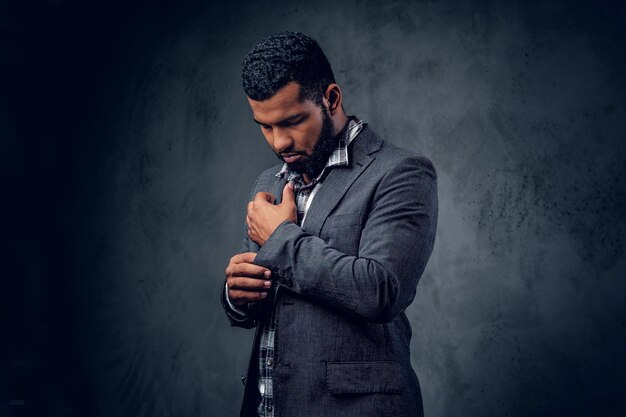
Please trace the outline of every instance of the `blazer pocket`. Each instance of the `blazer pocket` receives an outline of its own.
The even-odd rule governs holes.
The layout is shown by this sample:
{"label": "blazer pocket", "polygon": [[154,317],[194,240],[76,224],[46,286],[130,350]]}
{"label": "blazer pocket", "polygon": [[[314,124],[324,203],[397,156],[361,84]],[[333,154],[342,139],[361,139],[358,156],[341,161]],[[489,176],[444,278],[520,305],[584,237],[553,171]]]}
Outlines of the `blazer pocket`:
{"label": "blazer pocket", "polygon": [[401,363],[392,361],[374,361],[370,362],[327,362],[327,383],[329,391],[333,394],[385,393],[401,393],[403,389],[402,377],[403,373]]}

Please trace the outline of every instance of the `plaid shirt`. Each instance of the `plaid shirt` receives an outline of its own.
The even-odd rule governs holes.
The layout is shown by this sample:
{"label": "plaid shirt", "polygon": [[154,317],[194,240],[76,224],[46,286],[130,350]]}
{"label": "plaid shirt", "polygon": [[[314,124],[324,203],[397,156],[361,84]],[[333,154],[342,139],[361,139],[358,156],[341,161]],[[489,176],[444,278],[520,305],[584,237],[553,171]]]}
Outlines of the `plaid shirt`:
{"label": "plaid shirt", "polygon": [[[348,155],[348,146],[362,130],[366,124],[354,116],[350,116],[344,136],[339,138],[337,145],[330,156],[328,161],[320,174],[308,184],[305,184],[301,174],[289,170],[286,162],[275,177],[283,177],[288,181],[294,181],[294,192],[296,197],[297,213],[297,225],[302,226],[312,200],[323,183],[324,176],[330,167],[349,164]],[[259,372],[258,387],[260,395],[257,410],[259,417],[274,417],[273,402],[273,382],[274,350],[274,339],[276,324],[274,297],[276,293],[277,287],[273,287],[268,299],[270,308],[265,311],[265,320],[262,321],[263,325],[259,347]],[[231,304],[227,296],[226,298],[231,308],[240,314],[246,314]]]}

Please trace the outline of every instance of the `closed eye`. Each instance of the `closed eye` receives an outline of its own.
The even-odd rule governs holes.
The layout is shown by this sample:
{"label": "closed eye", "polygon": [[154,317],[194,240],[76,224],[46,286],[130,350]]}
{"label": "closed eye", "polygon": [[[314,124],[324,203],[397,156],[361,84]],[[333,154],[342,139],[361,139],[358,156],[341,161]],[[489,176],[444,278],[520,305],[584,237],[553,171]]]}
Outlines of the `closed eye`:
{"label": "closed eye", "polygon": [[[293,127],[298,125],[305,121],[309,115],[300,113],[279,121],[274,124],[278,127]],[[259,120],[254,119],[255,123],[259,124],[262,128],[267,130],[272,129],[272,125],[267,124],[257,121]]]}
{"label": "closed eye", "polygon": [[278,123],[279,126],[284,127],[291,127],[296,126],[303,122],[306,118],[307,117],[300,117],[296,119],[289,119]]}

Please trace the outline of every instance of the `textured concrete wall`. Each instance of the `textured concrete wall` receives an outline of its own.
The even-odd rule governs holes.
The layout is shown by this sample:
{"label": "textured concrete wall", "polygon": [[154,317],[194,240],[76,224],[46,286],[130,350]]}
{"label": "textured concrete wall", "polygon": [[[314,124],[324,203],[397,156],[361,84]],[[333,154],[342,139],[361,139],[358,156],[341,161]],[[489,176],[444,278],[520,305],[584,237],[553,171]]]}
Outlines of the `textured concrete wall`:
{"label": "textured concrete wall", "polygon": [[[623,219],[626,206],[626,36],[624,7],[607,3],[529,2],[287,2],[275,6],[229,1],[219,5],[192,1],[180,7],[163,1],[160,9],[116,9],[111,27],[100,23],[96,32],[104,58],[92,50],[88,76],[81,74],[82,103],[71,103],[81,117],[72,139],[71,161],[72,201],[46,203],[56,207],[67,236],[66,316],[71,317],[73,384],[84,390],[91,411],[102,416],[228,416],[237,414],[243,390],[239,377],[245,370],[253,332],[229,327],[218,301],[224,270],[242,237],[245,202],[256,175],[276,161],[251,117],[239,80],[241,58],[261,37],[280,30],[299,30],[316,38],[326,52],[344,92],[346,110],[363,118],[388,141],[421,152],[433,161],[439,175],[440,214],[436,246],[408,315],[413,326],[412,359],[423,389],[425,412],[429,417],[464,416],[614,415],[624,408],[621,393],[626,347],[626,224]],[[66,405],[78,401],[66,394]]]}

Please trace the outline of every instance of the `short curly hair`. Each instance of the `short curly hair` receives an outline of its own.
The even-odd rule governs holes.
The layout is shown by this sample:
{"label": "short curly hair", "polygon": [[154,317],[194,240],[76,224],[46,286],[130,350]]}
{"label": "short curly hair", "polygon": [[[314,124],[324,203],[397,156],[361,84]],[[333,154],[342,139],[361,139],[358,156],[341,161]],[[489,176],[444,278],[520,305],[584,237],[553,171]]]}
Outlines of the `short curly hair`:
{"label": "short curly hair", "polygon": [[328,85],[335,82],[334,74],[326,57],[317,42],[304,33],[287,31],[274,34],[262,40],[247,54],[242,64],[242,85],[247,96],[256,101],[262,101],[272,97],[279,90],[290,82],[294,81],[300,83],[300,100],[308,99],[320,105],[324,92]]}

